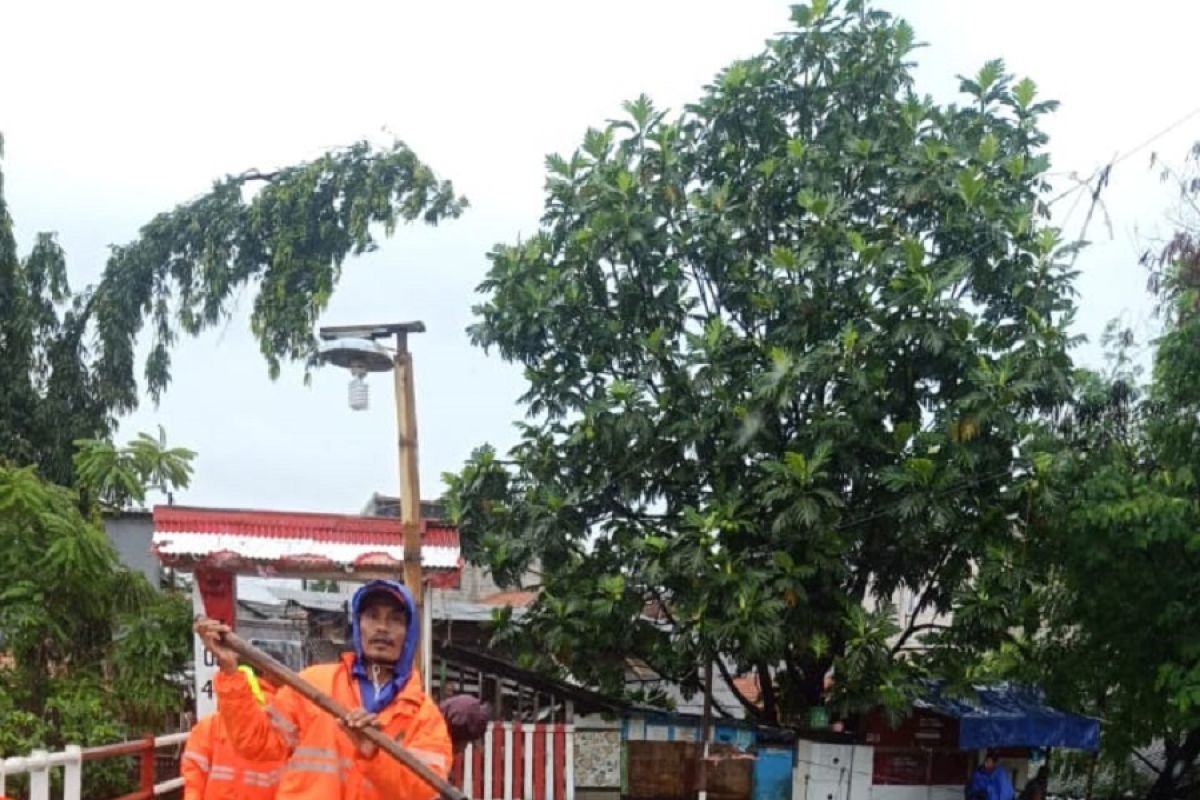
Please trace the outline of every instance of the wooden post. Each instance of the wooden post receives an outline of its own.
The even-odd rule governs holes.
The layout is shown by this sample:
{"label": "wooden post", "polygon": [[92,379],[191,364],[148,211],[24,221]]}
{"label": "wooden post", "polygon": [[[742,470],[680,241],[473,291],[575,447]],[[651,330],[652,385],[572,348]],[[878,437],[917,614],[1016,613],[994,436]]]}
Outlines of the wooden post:
{"label": "wooden post", "polygon": [[424,681],[424,689],[427,695],[431,694],[434,665],[433,650],[433,605],[428,584],[422,580],[421,585],[422,599],[418,601],[418,609],[422,611],[422,620],[420,648],[420,663],[429,667],[421,673]]}
{"label": "wooden post", "polygon": [[[932,800],[933,795],[932,778],[932,765],[933,753],[931,748],[924,748],[926,763],[926,774],[925,778],[926,788],[926,792],[928,800]],[[848,793],[847,800],[851,800]]]}
{"label": "wooden post", "polygon": [[155,778],[155,761],[156,749],[154,735],[148,735],[142,739],[142,747],[139,757],[139,790],[148,797],[152,798],[154,794]]}
{"label": "wooden post", "polygon": [[[407,331],[397,331],[394,365],[395,396],[398,434],[399,473],[400,477],[399,494],[400,518],[403,531],[404,556],[403,565],[405,585],[412,594],[417,607],[416,619],[409,622],[425,628],[426,622],[425,609],[426,600],[422,578],[421,551],[421,506],[418,455],[418,444],[412,357],[407,347]],[[427,682],[430,676],[425,676],[425,648],[421,647],[415,658],[415,666]],[[421,630],[423,641],[432,636],[432,631]]]}
{"label": "wooden post", "polygon": [[504,704],[503,679],[501,676],[496,676],[493,692],[493,710],[494,718],[500,720],[505,719],[503,706]]}
{"label": "wooden post", "polygon": [[708,657],[705,667],[704,690],[702,717],[701,740],[698,745],[697,794],[698,800],[707,800],[707,760],[709,753],[708,743],[710,736],[712,705],[713,657]]}

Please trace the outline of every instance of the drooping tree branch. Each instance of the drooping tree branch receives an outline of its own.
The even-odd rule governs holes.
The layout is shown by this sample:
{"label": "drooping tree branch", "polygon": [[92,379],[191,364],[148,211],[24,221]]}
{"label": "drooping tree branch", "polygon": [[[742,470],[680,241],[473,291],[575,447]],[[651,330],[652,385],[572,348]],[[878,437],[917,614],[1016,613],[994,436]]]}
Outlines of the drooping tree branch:
{"label": "drooping tree branch", "polygon": [[[313,161],[265,173],[255,169],[217,181],[210,192],[153,218],[133,242],[114,248],[91,304],[100,345],[96,369],[110,403],[118,413],[132,409],[139,399],[133,352],[144,324],[149,321],[155,338],[144,369],[145,388],[156,400],[170,380],[170,352],[180,334],[195,335],[226,318],[236,291],[254,280],[259,284],[250,323],[273,377],[284,359],[310,361],[315,351],[314,325],[336,288],[345,259],[378,248],[378,234],[391,235],[399,223],[421,220],[428,224],[459,216],[467,205],[448,182],[441,181],[400,141],[381,150],[363,141]],[[250,180],[266,184],[249,198],[241,190]]]}

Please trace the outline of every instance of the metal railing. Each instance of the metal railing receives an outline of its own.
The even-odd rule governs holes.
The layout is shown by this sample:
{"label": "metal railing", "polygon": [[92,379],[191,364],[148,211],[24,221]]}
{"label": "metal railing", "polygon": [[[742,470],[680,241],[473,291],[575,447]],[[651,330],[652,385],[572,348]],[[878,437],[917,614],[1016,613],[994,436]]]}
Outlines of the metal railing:
{"label": "metal railing", "polygon": [[62,800],[81,800],[83,763],[118,757],[137,756],[139,760],[139,787],[137,791],[125,795],[116,800],[148,800],[181,788],[183,784],[181,777],[155,783],[155,754],[158,749],[183,744],[189,735],[185,732],[90,748],[68,745],[60,752],[52,753],[37,749],[27,756],[0,760],[0,796],[4,795],[6,776],[28,775],[28,800],[51,800],[51,769],[63,767]]}

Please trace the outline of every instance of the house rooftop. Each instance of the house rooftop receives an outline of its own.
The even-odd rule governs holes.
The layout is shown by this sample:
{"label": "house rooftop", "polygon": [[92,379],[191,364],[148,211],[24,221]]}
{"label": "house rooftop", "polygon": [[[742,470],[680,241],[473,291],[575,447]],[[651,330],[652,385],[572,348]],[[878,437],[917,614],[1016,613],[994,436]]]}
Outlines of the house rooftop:
{"label": "house rooftop", "polygon": [[[400,514],[400,501],[398,497],[385,495],[374,492],[362,509],[361,514],[368,517],[383,517],[398,518]],[[444,505],[441,501],[427,500],[422,500],[420,504],[421,519],[443,522],[448,518]]]}
{"label": "house rooftop", "polygon": [[[158,506],[153,511],[154,527],[151,547],[163,564],[182,569],[212,567],[250,575],[329,575],[345,579],[393,576],[403,564],[403,543],[400,523],[394,519],[319,513],[168,506]],[[432,520],[422,524],[422,568],[434,584],[454,585],[463,565],[457,528]]]}
{"label": "house rooftop", "polygon": [[537,592],[522,590],[508,590],[499,592],[480,598],[479,603],[483,605],[494,607],[503,607],[524,608],[530,606],[537,598]]}

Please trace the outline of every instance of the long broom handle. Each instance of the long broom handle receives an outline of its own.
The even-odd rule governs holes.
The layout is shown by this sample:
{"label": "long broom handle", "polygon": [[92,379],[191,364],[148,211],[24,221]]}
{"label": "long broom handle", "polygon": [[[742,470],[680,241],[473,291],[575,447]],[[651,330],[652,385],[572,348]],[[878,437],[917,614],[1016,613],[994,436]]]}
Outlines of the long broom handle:
{"label": "long broom handle", "polygon": [[[288,686],[340,721],[345,721],[349,711],[331,697],[310,684],[299,675],[263,651],[230,632],[222,635],[222,643],[258,670],[274,679],[278,683]],[[465,794],[433,771],[407,749],[375,727],[367,727],[359,730],[359,734],[415,773],[446,800],[470,800]]]}

